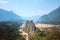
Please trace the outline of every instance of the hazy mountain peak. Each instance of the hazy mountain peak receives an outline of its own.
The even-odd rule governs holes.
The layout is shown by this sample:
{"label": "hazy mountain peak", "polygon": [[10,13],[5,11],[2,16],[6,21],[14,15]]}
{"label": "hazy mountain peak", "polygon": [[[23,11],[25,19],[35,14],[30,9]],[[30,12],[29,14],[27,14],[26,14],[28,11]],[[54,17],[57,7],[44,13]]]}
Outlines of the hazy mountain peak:
{"label": "hazy mountain peak", "polygon": [[41,22],[39,23],[44,23],[55,24],[60,24],[60,7],[58,7],[58,8],[49,13],[50,14],[44,15],[42,16],[39,21]]}
{"label": "hazy mountain peak", "polygon": [[23,18],[17,15],[12,11],[8,11],[3,9],[0,9],[0,21],[18,21],[22,22],[23,19],[21,19]]}

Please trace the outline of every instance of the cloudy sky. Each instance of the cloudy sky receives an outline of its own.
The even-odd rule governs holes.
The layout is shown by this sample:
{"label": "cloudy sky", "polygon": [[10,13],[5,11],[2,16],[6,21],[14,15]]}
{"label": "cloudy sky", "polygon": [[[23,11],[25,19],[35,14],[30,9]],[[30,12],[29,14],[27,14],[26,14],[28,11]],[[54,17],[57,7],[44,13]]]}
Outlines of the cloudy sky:
{"label": "cloudy sky", "polygon": [[17,15],[25,17],[30,17],[40,15],[41,16],[48,13],[57,8],[60,6],[60,0],[0,0],[0,9],[4,9],[10,11],[14,11]]}

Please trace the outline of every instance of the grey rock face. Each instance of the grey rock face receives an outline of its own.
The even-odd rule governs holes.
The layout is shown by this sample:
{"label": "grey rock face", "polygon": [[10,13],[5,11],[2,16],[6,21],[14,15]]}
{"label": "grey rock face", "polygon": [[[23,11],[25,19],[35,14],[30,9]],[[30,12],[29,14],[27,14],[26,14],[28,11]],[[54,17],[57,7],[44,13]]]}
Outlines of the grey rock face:
{"label": "grey rock face", "polygon": [[25,26],[24,31],[28,33],[33,32],[36,30],[35,24],[34,24],[32,20],[31,21],[27,21]]}

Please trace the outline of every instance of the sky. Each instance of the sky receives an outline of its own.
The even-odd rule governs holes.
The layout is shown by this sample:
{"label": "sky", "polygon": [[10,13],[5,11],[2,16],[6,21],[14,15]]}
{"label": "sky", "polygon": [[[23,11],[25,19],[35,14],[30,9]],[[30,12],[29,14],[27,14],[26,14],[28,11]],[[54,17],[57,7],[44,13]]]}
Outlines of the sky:
{"label": "sky", "polygon": [[9,10],[7,11],[12,11],[18,15],[24,17],[28,17],[39,16],[37,15],[41,16],[47,14],[60,6],[60,0],[0,0],[0,9]]}

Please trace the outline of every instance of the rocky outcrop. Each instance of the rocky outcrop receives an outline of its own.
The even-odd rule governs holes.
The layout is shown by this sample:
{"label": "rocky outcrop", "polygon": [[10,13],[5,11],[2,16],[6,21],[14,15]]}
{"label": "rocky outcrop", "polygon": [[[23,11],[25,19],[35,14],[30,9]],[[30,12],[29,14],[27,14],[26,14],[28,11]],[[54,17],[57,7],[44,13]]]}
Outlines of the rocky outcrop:
{"label": "rocky outcrop", "polygon": [[31,33],[35,31],[36,29],[34,22],[31,20],[32,21],[27,21],[25,25],[25,28],[23,30],[28,33]]}

